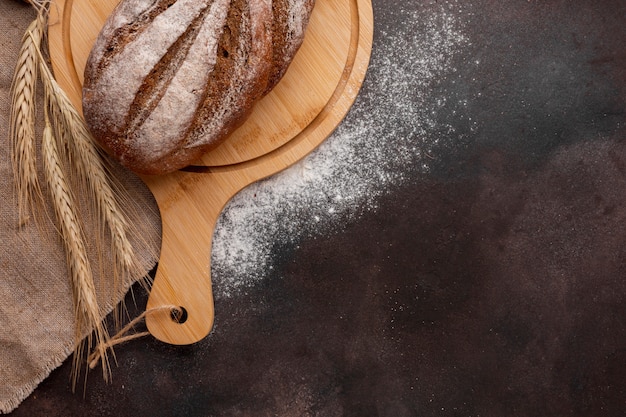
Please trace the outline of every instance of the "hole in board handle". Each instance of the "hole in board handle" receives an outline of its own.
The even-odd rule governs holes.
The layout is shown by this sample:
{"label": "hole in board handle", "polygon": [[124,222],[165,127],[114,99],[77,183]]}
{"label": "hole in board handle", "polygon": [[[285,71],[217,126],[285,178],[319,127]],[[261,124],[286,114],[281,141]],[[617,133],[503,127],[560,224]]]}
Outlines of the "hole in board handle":
{"label": "hole in board handle", "polygon": [[176,308],[172,308],[170,312],[170,316],[172,320],[173,321],[179,324],[182,324],[186,322],[188,318],[188,313],[186,309],[182,306],[180,306]]}

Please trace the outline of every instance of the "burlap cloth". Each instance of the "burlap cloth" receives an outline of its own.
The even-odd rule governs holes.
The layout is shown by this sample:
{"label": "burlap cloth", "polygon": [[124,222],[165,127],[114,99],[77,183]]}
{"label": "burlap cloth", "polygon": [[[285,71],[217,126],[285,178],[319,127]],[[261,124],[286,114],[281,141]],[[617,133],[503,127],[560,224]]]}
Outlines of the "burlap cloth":
{"label": "burlap cloth", "polygon": [[[72,298],[62,243],[50,225],[49,237],[43,237],[32,222],[18,228],[16,199],[14,190],[10,154],[10,142],[8,137],[10,105],[10,85],[23,33],[35,15],[30,7],[15,0],[0,0],[0,137],[0,261],[1,267],[0,292],[0,413],[7,413],[19,405],[50,372],[61,364],[74,350],[74,324]],[[145,242],[135,242],[136,249],[146,272],[155,265],[154,253],[160,244],[160,224],[155,203],[146,187],[137,178],[120,169],[116,174],[139,203],[141,209],[131,221],[143,231]],[[123,294],[118,293],[110,299],[100,301],[107,311],[111,310]],[[127,281],[125,289],[132,283]],[[85,234],[91,233],[88,227]]]}

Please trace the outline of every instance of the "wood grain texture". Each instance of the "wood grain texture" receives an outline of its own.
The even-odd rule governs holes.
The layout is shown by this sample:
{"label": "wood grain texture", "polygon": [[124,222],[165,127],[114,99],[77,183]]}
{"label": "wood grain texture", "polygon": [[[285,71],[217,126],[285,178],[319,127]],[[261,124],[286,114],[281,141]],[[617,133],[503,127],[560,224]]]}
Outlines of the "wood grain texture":
{"label": "wood grain texture", "polygon": [[[202,340],[211,330],[214,316],[210,272],[211,241],[216,221],[225,204],[243,187],[286,168],[305,156],[325,140],[341,121],[353,103],[365,76],[370,57],[373,33],[373,20],[371,0],[318,0],[312,15],[305,40],[286,75],[273,91],[257,104],[250,118],[224,144],[202,157],[195,167],[163,176],[146,176],[142,178],[155,196],[161,214],[163,230],[161,253],[157,273],[150,295],[147,308],[169,305],[183,306],[189,315],[184,324],[173,321],[167,312],[148,316],[147,325],[154,338],[173,344],[189,344]],[[117,0],[57,0],[51,9],[49,39],[52,62],[57,80],[80,110],[83,69],[90,50],[106,18],[116,5]]]}

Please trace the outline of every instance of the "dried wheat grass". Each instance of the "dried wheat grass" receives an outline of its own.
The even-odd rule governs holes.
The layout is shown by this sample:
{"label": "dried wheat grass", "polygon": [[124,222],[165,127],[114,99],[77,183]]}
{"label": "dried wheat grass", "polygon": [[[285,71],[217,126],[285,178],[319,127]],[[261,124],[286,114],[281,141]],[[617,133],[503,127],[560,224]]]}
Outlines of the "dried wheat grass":
{"label": "dried wheat grass", "polygon": [[[65,175],[48,113],[47,107],[45,113],[45,126],[42,137],[42,154],[44,173],[65,247],[73,292],[76,323],[76,340],[81,340],[84,332],[88,329],[93,329],[97,348],[102,349],[108,341],[109,337],[103,323],[97,298],[93,275],[88,257],[82,230],[76,208],[75,199],[70,191]],[[81,364],[83,344],[78,342],[74,363],[75,371],[73,378],[74,385]],[[104,378],[108,380],[108,362],[103,367]],[[107,360],[104,353],[103,362]]]}
{"label": "dried wheat grass", "polygon": [[38,71],[38,62],[37,47],[42,42],[44,21],[42,14],[38,14],[37,18],[30,24],[23,38],[11,87],[11,96],[12,102],[10,119],[9,134],[13,141],[12,161],[18,200],[19,224],[24,224],[31,215],[40,211],[33,205],[41,202],[42,198],[37,173],[36,141],[35,132],[36,108],[35,102]]}
{"label": "dried wheat grass", "polygon": [[[50,99],[50,110],[53,116],[55,132],[62,145],[68,152],[67,161],[75,169],[71,172],[76,175],[74,183],[77,188],[84,189],[89,193],[99,215],[95,220],[102,219],[107,226],[112,239],[113,248],[116,259],[116,276],[127,272],[136,273],[139,267],[130,241],[127,236],[129,225],[124,214],[119,205],[117,199],[121,192],[120,187],[114,187],[110,172],[106,164],[106,158],[95,143],[83,119],[74,107],[69,99],[53,77],[46,64],[42,63],[41,68],[41,77],[44,87],[45,96]],[[103,232],[105,227],[98,227]]]}
{"label": "dried wheat grass", "polygon": [[[143,234],[129,223],[127,215],[140,209],[126,191],[114,178],[109,160],[95,143],[83,119],[56,81],[42,53],[49,1],[36,0],[31,2],[38,12],[37,17],[30,25],[23,39],[12,87],[13,96],[10,132],[13,142],[13,163],[20,215],[20,225],[27,220],[27,211],[36,216],[37,211],[45,211],[44,204],[36,208],[36,202],[44,200],[38,176],[35,122],[36,116],[35,95],[38,77],[43,85],[44,107],[44,126],[41,143],[42,171],[66,254],[72,289],[76,320],[76,347],[72,378],[75,385],[84,356],[85,342],[90,348],[95,342],[95,348],[103,363],[103,378],[108,381],[110,374],[110,364],[107,358],[108,350],[112,345],[104,323],[104,311],[98,299],[110,300],[123,295],[123,284],[144,275],[147,267],[139,262],[129,236],[144,249],[151,247],[143,239]],[[101,285],[98,291],[87,249],[83,225],[90,220],[96,235],[89,240],[95,247]],[[113,265],[106,265],[100,249],[110,240]],[[93,215],[85,220],[85,212]],[[152,259],[156,259],[156,254],[150,254]],[[86,203],[87,207],[80,209]]]}

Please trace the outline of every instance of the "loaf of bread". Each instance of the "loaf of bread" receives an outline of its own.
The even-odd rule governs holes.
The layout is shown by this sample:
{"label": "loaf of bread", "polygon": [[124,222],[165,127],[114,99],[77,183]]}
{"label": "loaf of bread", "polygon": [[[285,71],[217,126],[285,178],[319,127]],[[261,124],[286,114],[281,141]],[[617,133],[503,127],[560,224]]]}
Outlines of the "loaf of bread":
{"label": "loaf of bread", "polygon": [[88,59],[84,75],[83,96],[83,113],[91,132],[101,146],[123,165],[140,174],[163,174],[185,167],[222,142],[247,118],[256,102],[271,90],[283,76],[303,40],[306,28],[315,0],[122,0],[107,20],[97,39]]}

